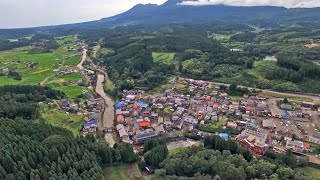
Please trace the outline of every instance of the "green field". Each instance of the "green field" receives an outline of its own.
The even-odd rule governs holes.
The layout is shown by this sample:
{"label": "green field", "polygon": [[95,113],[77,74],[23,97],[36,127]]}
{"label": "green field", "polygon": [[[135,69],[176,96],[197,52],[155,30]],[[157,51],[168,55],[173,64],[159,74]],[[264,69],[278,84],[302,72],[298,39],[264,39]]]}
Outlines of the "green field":
{"label": "green field", "polygon": [[77,56],[72,57],[66,60],[65,59],[64,65],[72,65],[75,66],[76,65],[80,62],[81,58],[80,60],[81,57],[77,55]]}
{"label": "green field", "polygon": [[125,165],[113,166],[103,168],[103,174],[106,180],[137,180],[142,179],[142,176],[138,166],[135,162],[134,164]]}
{"label": "green field", "polygon": [[84,123],[83,118],[85,117],[81,116],[78,116],[74,114],[67,114],[67,113],[62,111],[55,108],[51,108],[43,107],[41,113],[44,120],[45,118],[46,122],[48,122],[54,126],[61,127],[65,128],[69,130],[75,135],[79,135],[81,129]]}
{"label": "green field", "polygon": [[[74,74],[63,76],[58,76],[54,70],[59,69],[76,69],[75,65],[79,62],[80,58],[78,51],[67,51],[63,48],[68,47],[77,47],[73,42],[75,37],[69,36],[64,36],[66,37],[61,37],[56,41],[62,46],[50,53],[36,53],[31,54],[28,52],[34,48],[28,47],[19,48],[7,51],[0,51],[0,69],[9,68],[13,68],[17,72],[22,75],[22,80],[15,80],[10,77],[4,76],[0,76],[0,85],[33,85],[40,84],[47,85],[55,89],[63,91],[67,95],[71,98],[83,93],[83,88],[75,86],[62,86],[62,83],[68,81],[77,81],[83,78],[78,74]],[[26,62],[33,62],[38,64],[32,68],[27,67]],[[66,59],[67,56],[73,56],[70,58]]]}
{"label": "green field", "polygon": [[309,177],[311,179],[320,179],[320,169],[315,168],[311,167],[305,167],[303,168],[297,168],[296,170],[299,172],[303,173]]}
{"label": "green field", "polygon": [[173,64],[173,60],[175,56],[175,53],[163,53],[153,52],[152,55],[154,61],[157,62],[161,62],[167,64]]}

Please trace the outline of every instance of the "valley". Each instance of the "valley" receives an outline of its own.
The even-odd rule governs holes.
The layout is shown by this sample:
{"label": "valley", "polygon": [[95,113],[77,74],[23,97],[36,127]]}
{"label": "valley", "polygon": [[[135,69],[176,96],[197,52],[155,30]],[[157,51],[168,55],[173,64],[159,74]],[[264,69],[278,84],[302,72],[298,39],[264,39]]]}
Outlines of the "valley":
{"label": "valley", "polygon": [[[235,180],[258,179],[317,179],[320,165],[320,8],[294,8],[271,6],[252,6],[208,5],[194,6],[182,0],[169,0],[161,4],[137,4],[126,12],[107,18],[80,23],[38,27],[10,29],[0,29],[0,179],[66,179],[121,180],[218,179]],[[86,10],[90,11],[89,3]]]}

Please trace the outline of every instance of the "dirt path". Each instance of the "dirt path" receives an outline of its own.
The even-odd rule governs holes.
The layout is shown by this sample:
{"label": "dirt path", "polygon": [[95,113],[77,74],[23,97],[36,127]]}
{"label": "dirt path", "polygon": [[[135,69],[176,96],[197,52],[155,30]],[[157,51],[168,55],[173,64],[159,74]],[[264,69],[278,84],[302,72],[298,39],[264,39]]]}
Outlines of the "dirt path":
{"label": "dirt path", "polygon": [[80,68],[78,69],[83,70],[84,69],[83,64],[87,57],[87,50],[83,45],[82,49],[83,48],[82,54],[82,58],[78,65],[77,64],[77,68]]}

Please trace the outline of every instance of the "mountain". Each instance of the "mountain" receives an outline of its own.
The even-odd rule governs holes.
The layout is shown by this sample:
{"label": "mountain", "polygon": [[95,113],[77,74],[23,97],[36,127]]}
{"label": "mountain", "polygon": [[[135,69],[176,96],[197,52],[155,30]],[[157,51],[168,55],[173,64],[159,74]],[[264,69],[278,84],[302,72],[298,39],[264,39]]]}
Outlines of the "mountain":
{"label": "mountain", "polygon": [[208,22],[216,20],[224,20],[237,22],[250,23],[257,25],[270,24],[296,23],[308,21],[319,21],[320,15],[320,8],[315,8],[305,9],[301,8],[297,9],[289,9],[282,7],[266,6],[246,7],[242,7],[219,5],[193,6],[178,5],[184,0],[169,0],[161,5],[153,5],[149,4],[145,5],[138,5],[126,12],[109,18],[105,18],[91,23],[98,25],[114,26],[115,25],[144,24],[182,23],[195,23]]}
{"label": "mountain", "polygon": [[285,24],[302,24],[305,26],[315,26],[320,28],[320,8],[303,8],[289,9],[282,7],[267,6],[243,7],[220,5],[193,6],[179,5],[184,0],[169,0],[162,5],[146,4],[147,5],[139,4],[121,14],[99,20],[81,23],[53,26],[42,27],[23,29],[0,30],[0,39],[11,38],[15,38],[17,34],[30,34],[30,32],[45,31],[57,32],[66,31],[75,33],[92,28],[106,28],[118,26],[131,25],[156,25],[178,23],[202,23],[218,21],[224,21],[242,23],[265,27],[270,27],[279,26]]}

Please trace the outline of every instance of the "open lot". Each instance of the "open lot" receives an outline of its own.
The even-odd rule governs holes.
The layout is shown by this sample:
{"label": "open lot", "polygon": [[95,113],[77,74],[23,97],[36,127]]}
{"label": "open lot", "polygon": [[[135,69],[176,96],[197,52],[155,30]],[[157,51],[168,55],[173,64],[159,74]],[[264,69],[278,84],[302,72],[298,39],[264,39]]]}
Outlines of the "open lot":
{"label": "open lot", "polygon": [[41,113],[43,118],[48,122],[54,126],[61,127],[62,127],[71,131],[75,136],[79,135],[81,129],[84,123],[83,118],[83,116],[79,116],[74,114],[66,114],[66,112],[60,110],[55,108],[53,108],[43,107]]}
{"label": "open lot", "polygon": [[314,179],[320,179],[320,169],[311,167],[305,167],[303,168],[297,168],[296,170],[299,172],[303,173],[309,177],[309,178]]}
{"label": "open lot", "polygon": [[134,164],[124,165],[115,166],[111,166],[103,168],[103,174],[106,180],[138,180],[143,179],[141,173],[137,164],[135,162]]}

